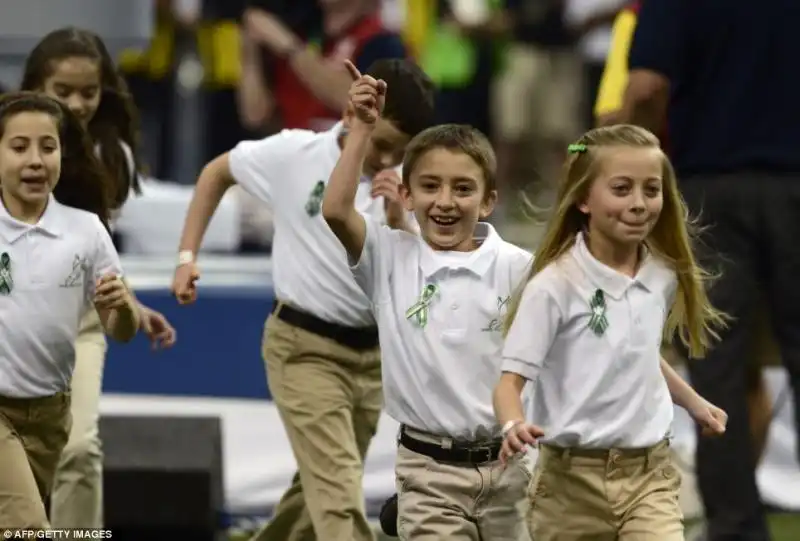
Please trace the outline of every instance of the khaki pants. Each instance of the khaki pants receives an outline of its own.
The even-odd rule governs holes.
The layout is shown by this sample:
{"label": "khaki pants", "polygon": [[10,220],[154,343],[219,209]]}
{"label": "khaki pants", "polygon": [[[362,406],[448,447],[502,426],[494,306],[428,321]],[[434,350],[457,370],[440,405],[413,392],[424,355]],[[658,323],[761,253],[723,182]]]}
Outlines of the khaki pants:
{"label": "khaki pants", "polygon": [[[71,382],[72,408],[72,427],[55,476],[51,505],[51,521],[54,528],[101,528],[103,524],[103,508],[102,475],[103,458],[99,433],[99,405],[107,344],[101,328],[92,326],[81,331],[75,345],[76,362]],[[93,310],[85,320],[86,324],[97,315]]]}
{"label": "khaki pants", "polygon": [[575,105],[581,103],[583,78],[581,60],[575,52],[567,50],[549,50],[522,43],[514,43],[508,46],[504,71],[496,80],[492,108],[500,137],[504,140],[547,140],[566,143],[578,137],[582,131],[580,109]]}
{"label": "khaki pants", "polygon": [[[459,466],[439,462],[429,457],[414,452],[400,445],[398,451],[396,470],[398,497],[398,535],[401,540],[426,541],[527,541],[529,538],[525,523],[527,504],[525,492],[531,477],[531,467],[527,455],[504,467],[497,461],[477,466]],[[424,441],[424,437],[414,431],[409,431],[410,436]]]}
{"label": "khaki pants", "polygon": [[315,540],[326,541],[373,541],[374,535],[366,517],[362,484],[364,459],[370,442],[375,433],[382,409],[382,393],[379,349],[360,352],[288,324],[271,316],[267,321],[264,338],[263,353],[266,364],[269,388],[282,419],[298,465],[298,473],[276,508],[273,520],[252,539],[266,541],[278,540],[285,541]]}
{"label": "khaki pants", "polygon": [[608,451],[598,450],[564,449],[542,446],[529,493],[530,506],[529,527],[532,538],[536,541],[683,541],[683,519],[678,500],[681,480],[678,470],[672,465],[669,444],[665,441],[651,448],[636,450],[613,449]]}
{"label": "khaki pants", "polygon": [[53,477],[60,454],[67,441],[70,428],[70,399],[69,394],[62,393],[49,397],[25,399],[0,397],[0,530],[7,528],[39,529],[49,527],[44,502],[49,499],[53,483]]}

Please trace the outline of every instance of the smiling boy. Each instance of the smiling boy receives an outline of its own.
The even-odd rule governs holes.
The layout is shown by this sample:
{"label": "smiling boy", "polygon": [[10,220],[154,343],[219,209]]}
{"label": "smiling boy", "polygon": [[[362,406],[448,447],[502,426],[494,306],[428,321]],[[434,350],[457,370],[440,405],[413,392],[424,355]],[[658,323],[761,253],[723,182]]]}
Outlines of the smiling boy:
{"label": "smiling boy", "polygon": [[[269,388],[287,432],[300,472],[278,505],[271,523],[255,538],[294,541],[311,538],[356,541],[371,541],[375,537],[366,519],[362,489],[363,460],[378,423],[382,404],[380,355],[377,330],[370,300],[358,286],[346,264],[346,254],[320,215],[328,178],[350,135],[354,120],[351,110],[345,110],[342,121],[328,132],[316,133],[305,130],[287,130],[262,140],[244,142],[211,162],[200,175],[186,218],[173,288],[181,303],[193,302],[197,295],[194,283],[199,276],[193,259],[209,221],[224,192],[235,182],[274,209],[273,270],[276,300],[265,328],[263,350]],[[433,83],[410,61],[393,59],[375,62],[369,72],[391,80],[394,90],[387,103],[387,114],[364,143],[369,157],[357,173],[357,211],[382,222],[396,219],[392,226],[403,227],[405,212],[391,212],[397,189],[397,182],[380,172],[400,165],[407,141],[430,124],[433,114]]]}
{"label": "smiling boy", "polygon": [[400,192],[407,210],[412,211],[420,227],[420,235],[386,228],[358,212],[354,204],[360,171],[388,89],[386,82],[361,74],[349,64],[354,81],[350,95],[355,116],[346,145],[330,179],[323,203],[323,217],[345,248],[357,282],[374,304],[381,342],[385,410],[402,425],[396,467],[398,498],[398,532],[400,539],[528,539],[522,511],[530,471],[524,460],[503,469],[498,460],[502,432],[492,414],[491,389],[500,377],[502,336],[492,322],[502,317],[503,306],[530,264],[532,255],[502,240],[490,225],[480,221],[490,216],[497,198],[495,187],[496,156],[482,133],[468,126],[444,125],[430,128],[417,135],[407,146]]}

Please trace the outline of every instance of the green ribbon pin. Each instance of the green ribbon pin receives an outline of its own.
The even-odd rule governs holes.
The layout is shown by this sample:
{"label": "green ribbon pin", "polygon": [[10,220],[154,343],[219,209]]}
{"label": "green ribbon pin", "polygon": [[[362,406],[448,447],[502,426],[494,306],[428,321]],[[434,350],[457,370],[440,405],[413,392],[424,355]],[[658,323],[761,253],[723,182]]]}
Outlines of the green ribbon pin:
{"label": "green ribbon pin", "polygon": [[13,288],[13,280],[11,272],[11,259],[8,253],[4,252],[0,257],[0,295],[9,295]]}
{"label": "green ribbon pin", "polygon": [[426,326],[428,319],[428,309],[434,297],[438,290],[437,286],[433,284],[429,284],[424,287],[420,296],[419,300],[406,311],[406,318],[410,320],[415,319],[418,326],[422,328]]}
{"label": "green ribbon pin", "polygon": [[590,300],[589,303],[592,314],[588,324],[588,327],[598,336],[602,336],[608,327],[609,323],[606,314],[606,305],[603,291],[598,289]]}
{"label": "green ribbon pin", "polygon": [[325,184],[323,181],[318,181],[312,190],[306,203],[305,209],[309,217],[316,217],[320,212],[324,196]]}

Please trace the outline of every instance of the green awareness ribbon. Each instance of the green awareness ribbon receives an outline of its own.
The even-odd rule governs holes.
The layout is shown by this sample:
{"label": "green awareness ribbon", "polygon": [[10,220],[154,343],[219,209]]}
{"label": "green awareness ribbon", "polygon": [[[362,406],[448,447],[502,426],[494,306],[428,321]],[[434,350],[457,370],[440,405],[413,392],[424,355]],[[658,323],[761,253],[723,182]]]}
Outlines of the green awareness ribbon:
{"label": "green awareness ribbon", "polygon": [[438,286],[431,284],[427,284],[422,291],[419,300],[406,311],[406,318],[410,320],[416,320],[417,325],[421,328],[425,327],[428,321],[428,309],[435,295],[438,291]]}
{"label": "green awareness ribbon", "polygon": [[606,314],[606,305],[603,291],[598,289],[590,300],[589,303],[591,310],[591,317],[587,326],[598,336],[602,336],[607,329],[609,324]]}
{"label": "green awareness ribbon", "polygon": [[4,252],[0,257],[0,295],[9,295],[13,287],[13,280],[11,272],[11,259],[8,253]]}

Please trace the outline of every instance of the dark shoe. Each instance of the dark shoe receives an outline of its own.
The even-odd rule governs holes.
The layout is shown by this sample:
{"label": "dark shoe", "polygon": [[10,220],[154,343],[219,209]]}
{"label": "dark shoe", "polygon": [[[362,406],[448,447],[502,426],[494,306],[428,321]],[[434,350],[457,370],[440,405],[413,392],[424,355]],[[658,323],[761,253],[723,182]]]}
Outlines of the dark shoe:
{"label": "dark shoe", "polygon": [[397,527],[398,517],[398,497],[396,493],[384,503],[381,509],[379,517],[381,528],[384,534],[391,537],[398,537],[398,531]]}

